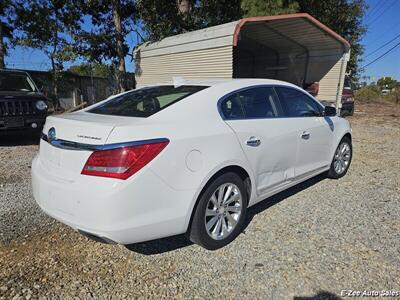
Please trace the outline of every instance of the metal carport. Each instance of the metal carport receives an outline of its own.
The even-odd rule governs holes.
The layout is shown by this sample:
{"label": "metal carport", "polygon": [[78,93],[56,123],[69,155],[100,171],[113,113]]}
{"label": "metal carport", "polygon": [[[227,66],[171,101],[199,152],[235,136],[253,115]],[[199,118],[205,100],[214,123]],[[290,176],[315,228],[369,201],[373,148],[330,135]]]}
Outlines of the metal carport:
{"label": "metal carport", "polygon": [[220,25],[169,37],[154,43],[146,43],[138,47],[134,54],[136,65],[136,79],[138,87],[160,83],[171,82],[173,77],[182,77],[186,79],[235,78],[272,78],[291,82],[301,87],[314,82],[319,82],[319,92],[317,97],[321,100],[334,103],[340,108],[340,101],[346,67],[349,56],[350,46],[346,40],[314,18],[306,13],[248,18]]}

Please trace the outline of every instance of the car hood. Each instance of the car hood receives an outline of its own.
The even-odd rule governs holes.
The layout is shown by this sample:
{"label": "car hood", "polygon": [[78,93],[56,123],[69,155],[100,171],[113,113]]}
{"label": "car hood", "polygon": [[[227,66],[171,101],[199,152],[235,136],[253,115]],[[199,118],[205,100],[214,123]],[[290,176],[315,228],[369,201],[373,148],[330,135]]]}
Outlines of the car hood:
{"label": "car hood", "polygon": [[8,101],[13,99],[18,100],[47,100],[45,96],[43,94],[36,92],[26,92],[6,91],[0,91],[0,100],[8,100]]}

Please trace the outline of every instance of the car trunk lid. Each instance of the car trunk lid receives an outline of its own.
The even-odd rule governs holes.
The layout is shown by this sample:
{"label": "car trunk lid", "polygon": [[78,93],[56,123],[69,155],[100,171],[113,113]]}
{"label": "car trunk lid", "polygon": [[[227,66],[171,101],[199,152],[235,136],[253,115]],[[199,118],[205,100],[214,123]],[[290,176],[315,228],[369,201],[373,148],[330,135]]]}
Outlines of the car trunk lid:
{"label": "car trunk lid", "polygon": [[[130,124],[134,124],[142,120],[139,118],[125,118],[87,113],[88,112],[79,112],[75,113],[48,117],[43,132],[45,138],[41,140],[40,155],[40,160],[49,173],[60,179],[74,181],[80,174],[88,158],[92,152],[91,148],[105,144],[109,136],[115,127]],[[73,147],[63,147],[55,146],[54,140],[58,142],[61,141],[68,141],[67,145],[73,145]],[[86,147],[89,145],[93,147]],[[52,140],[54,145],[51,144]]]}

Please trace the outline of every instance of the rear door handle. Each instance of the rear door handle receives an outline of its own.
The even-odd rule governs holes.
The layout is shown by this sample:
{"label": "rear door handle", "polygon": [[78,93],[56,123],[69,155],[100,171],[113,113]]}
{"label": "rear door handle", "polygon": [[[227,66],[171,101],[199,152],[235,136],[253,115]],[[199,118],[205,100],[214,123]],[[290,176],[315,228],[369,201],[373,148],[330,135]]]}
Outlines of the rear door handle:
{"label": "rear door handle", "polygon": [[246,145],[254,147],[258,147],[261,143],[261,140],[258,138],[254,136],[252,136],[246,141]]}
{"label": "rear door handle", "polygon": [[310,137],[310,133],[306,131],[303,131],[303,132],[301,136],[302,139],[308,140]]}

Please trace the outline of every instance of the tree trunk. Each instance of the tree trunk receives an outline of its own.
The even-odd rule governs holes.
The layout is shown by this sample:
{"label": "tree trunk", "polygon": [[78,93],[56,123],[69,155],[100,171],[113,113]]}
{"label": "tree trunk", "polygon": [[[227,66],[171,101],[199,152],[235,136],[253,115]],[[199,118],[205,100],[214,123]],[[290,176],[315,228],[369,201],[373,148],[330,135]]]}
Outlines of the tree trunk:
{"label": "tree trunk", "polygon": [[58,97],[58,75],[55,62],[54,57],[52,54],[50,58],[51,59],[52,69],[52,74],[53,88],[54,100],[54,104],[55,110],[58,110],[60,107],[60,103]]}
{"label": "tree trunk", "polygon": [[0,69],[5,69],[5,49],[4,38],[3,29],[3,25],[0,20]]}
{"label": "tree trunk", "polygon": [[181,18],[180,24],[183,32],[187,32],[190,31],[189,20],[189,16],[191,9],[191,0],[177,0],[177,4],[178,16],[182,17]]}
{"label": "tree trunk", "polygon": [[182,15],[183,19],[186,19],[189,13],[191,8],[190,1],[188,0],[177,0],[178,13],[181,15]]}
{"label": "tree trunk", "polygon": [[119,92],[123,92],[127,89],[126,84],[126,73],[125,62],[124,43],[124,39],[121,20],[120,9],[120,4],[119,0],[112,0],[112,6],[113,18],[116,31],[117,52],[118,60],[118,69],[117,74],[118,88]]}

